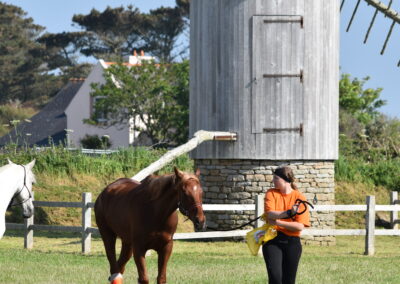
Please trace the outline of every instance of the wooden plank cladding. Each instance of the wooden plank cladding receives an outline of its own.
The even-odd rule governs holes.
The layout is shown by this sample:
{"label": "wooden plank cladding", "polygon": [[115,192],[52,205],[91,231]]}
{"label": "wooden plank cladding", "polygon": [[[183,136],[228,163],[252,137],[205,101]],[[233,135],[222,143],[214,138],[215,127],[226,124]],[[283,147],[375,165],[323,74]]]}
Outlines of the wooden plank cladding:
{"label": "wooden plank cladding", "polygon": [[[335,160],[338,156],[338,93],[339,71],[339,4],[337,0],[276,0],[272,1],[258,0],[191,0],[190,67],[190,136],[199,130],[236,132],[238,139],[234,142],[219,142],[205,143],[192,152],[192,157],[196,159],[245,159],[280,160]],[[265,129],[298,129],[302,124],[302,131],[265,131]]]}

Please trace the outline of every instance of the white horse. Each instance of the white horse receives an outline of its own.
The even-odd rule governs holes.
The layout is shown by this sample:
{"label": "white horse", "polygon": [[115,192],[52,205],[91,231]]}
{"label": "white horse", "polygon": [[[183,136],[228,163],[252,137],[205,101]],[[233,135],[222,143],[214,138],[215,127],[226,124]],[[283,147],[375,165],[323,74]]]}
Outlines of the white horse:
{"label": "white horse", "polygon": [[9,164],[6,165],[0,168],[0,240],[3,236],[5,231],[5,214],[8,207],[16,205],[22,205],[24,218],[29,218],[33,215],[34,209],[32,198],[32,184],[36,182],[32,169],[35,163],[35,159],[26,165],[22,165],[16,164],[8,160]]}

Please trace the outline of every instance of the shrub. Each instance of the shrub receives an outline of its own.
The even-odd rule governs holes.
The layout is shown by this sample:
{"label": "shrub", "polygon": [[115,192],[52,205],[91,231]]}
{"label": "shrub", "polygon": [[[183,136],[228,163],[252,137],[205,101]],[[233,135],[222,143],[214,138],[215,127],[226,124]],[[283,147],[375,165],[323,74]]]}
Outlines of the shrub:
{"label": "shrub", "polygon": [[383,160],[371,162],[366,161],[361,158],[354,158],[341,156],[335,163],[335,180],[338,181],[354,182],[368,184],[375,186],[383,186],[390,190],[400,191],[400,159]]}
{"label": "shrub", "polygon": [[97,135],[85,135],[85,137],[80,140],[80,142],[83,148],[90,149],[106,149],[110,148],[112,144],[108,136],[102,136],[101,138]]}

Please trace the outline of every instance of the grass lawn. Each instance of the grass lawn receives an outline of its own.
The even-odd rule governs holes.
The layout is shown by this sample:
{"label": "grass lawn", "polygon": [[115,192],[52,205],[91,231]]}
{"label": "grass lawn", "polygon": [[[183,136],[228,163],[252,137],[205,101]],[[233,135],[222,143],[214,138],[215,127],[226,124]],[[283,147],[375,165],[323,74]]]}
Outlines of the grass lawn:
{"label": "grass lawn", "polygon": [[[67,238],[65,233],[59,234],[36,233],[34,247],[31,251],[23,250],[23,239],[16,233],[10,232],[0,242],[0,283],[19,283],[23,284],[34,283],[107,283],[108,271],[108,266],[101,240],[97,238],[93,239],[92,246],[92,252],[89,256],[80,254],[80,239],[71,235]],[[304,246],[303,254],[296,283],[400,283],[400,249],[398,237],[384,237],[378,236],[376,240],[376,255],[372,257],[364,256],[364,239],[360,237],[337,237],[337,245],[329,247]],[[192,242],[176,241],[173,254],[168,267],[168,283],[266,283],[266,272],[263,258],[251,256],[245,243],[239,242]],[[153,252],[147,259],[151,283],[155,283],[157,264],[157,254]],[[137,274],[134,262],[129,261],[125,275],[126,283],[136,283]]]}

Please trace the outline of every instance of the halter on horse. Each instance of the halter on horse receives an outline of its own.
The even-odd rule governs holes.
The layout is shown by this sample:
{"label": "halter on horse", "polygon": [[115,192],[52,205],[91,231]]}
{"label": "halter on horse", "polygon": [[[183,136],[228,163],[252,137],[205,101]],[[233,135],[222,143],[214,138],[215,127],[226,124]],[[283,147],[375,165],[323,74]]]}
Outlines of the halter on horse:
{"label": "halter on horse", "polygon": [[3,236],[5,231],[5,213],[8,208],[12,206],[21,205],[23,209],[23,214],[24,218],[32,217],[34,208],[32,200],[32,184],[36,182],[32,169],[35,163],[35,159],[26,165],[21,165],[15,164],[9,160],[7,161],[10,163],[0,168],[0,240]]}
{"label": "halter on horse", "polygon": [[[197,171],[195,175],[182,172],[175,168],[175,174],[157,177],[149,176],[141,183],[125,178],[116,181],[107,186],[97,199],[95,205],[95,212],[96,220],[105,248],[110,267],[110,280],[112,284],[122,283],[122,276],[127,262],[133,255],[138,271],[138,283],[149,283],[145,260],[145,254],[147,250],[152,249],[158,252],[158,272],[157,283],[166,283],[166,271],[167,263],[172,252],[173,242],[173,235],[176,230],[178,221],[177,208],[192,221],[197,230],[204,229],[205,225],[205,218],[202,208],[202,189],[198,177],[201,172]],[[117,237],[121,238],[122,246],[120,255],[117,262],[115,247]]]}

